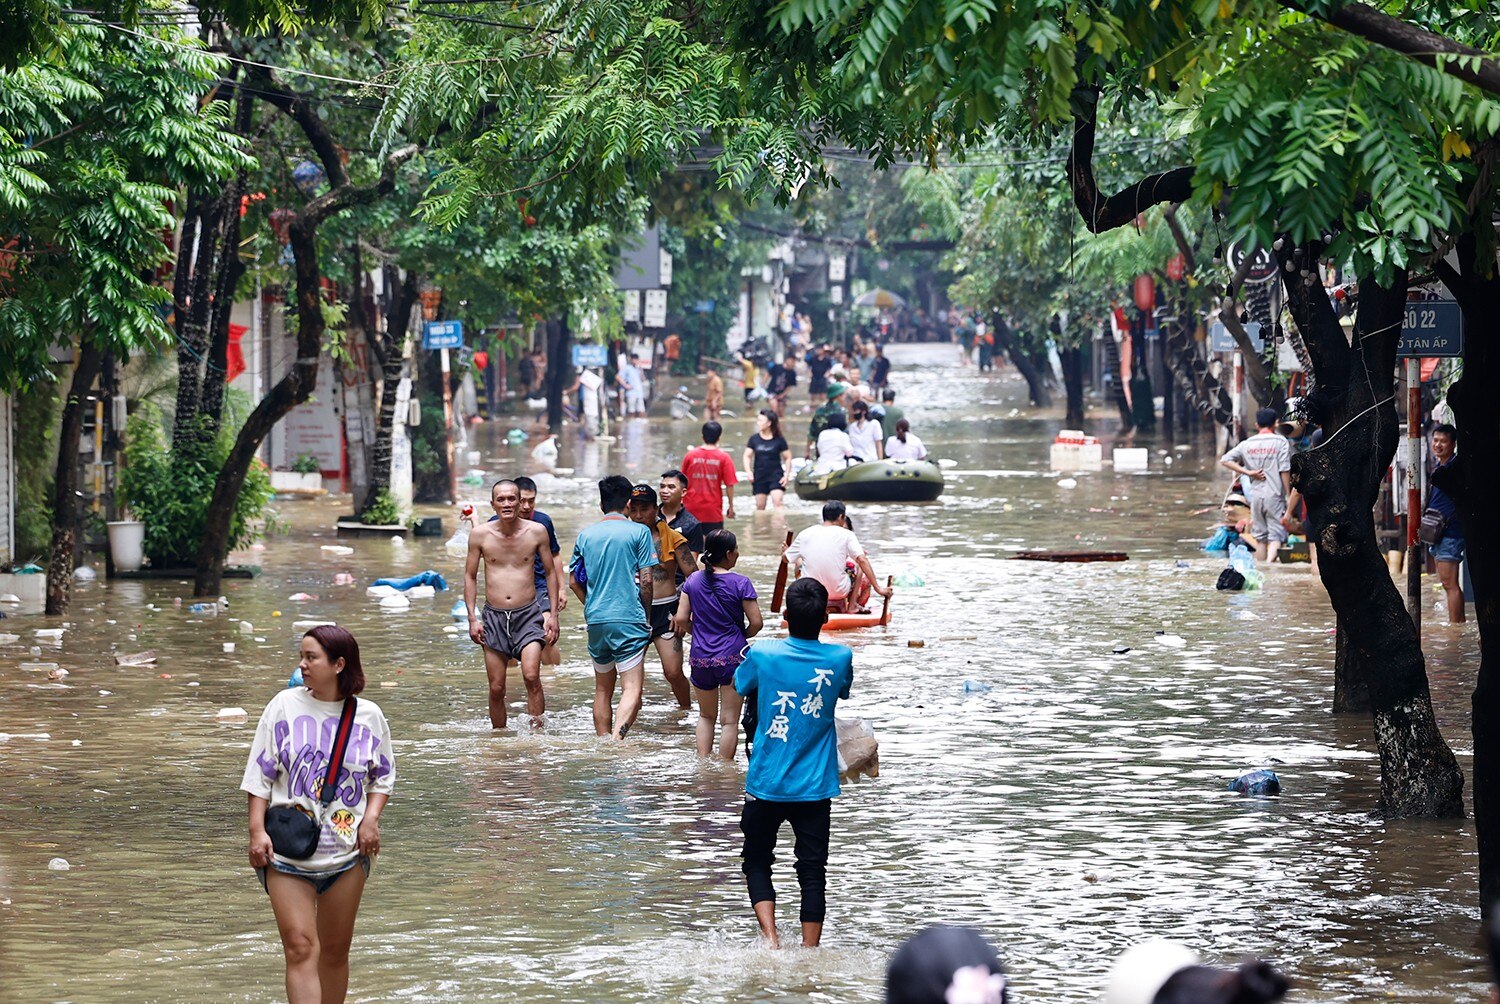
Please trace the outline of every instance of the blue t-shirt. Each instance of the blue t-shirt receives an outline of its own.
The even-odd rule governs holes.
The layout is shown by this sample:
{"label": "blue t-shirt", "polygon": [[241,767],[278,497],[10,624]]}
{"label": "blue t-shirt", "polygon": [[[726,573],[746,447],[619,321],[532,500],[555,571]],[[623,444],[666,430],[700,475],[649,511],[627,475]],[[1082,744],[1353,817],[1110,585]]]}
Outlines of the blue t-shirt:
{"label": "blue t-shirt", "polygon": [[646,624],[647,620],[641,601],[637,575],[640,570],[652,568],[659,563],[654,536],[650,529],[619,514],[611,514],[581,532],[576,540],[569,569],[575,572],[581,563],[586,575],[585,619],[589,625],[620,622]]}
{"label": "blue t-shirt", "polygon": [[[560,544],[558,540],[553,522],[547,514],[534,510],[531,519],[544,526],[548,534],[550,548],[553,555],[560,553]],[[537,555],[534,560],[534,571],[535,587],[539,595],[545,593],[547,581],[546,573],[541,556]],[[562,583],[559,588],[564,588]]]}
{"label": "blue t-shirt", "polygon": [[805,802],[835,797],[840,793],[834,712],[837,699],[848,699],[852,680],[852,650],[845,646],[793,638],[754,643],[734,675],[734,689],[755,703],[758,718],[745,791],[754,798],[775,801]]}

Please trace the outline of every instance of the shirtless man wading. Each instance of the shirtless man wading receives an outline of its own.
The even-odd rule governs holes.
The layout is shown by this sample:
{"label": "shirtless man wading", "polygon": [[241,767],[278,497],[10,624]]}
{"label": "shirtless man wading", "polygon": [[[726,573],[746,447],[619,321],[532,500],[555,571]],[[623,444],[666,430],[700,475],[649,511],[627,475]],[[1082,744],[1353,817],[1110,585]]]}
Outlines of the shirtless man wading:
{"label": "shirtless man wading", "polygon": [[[541,524],[522,518],[519,487],[514,480],[498,480],[492,488],[492,505],[499,519],[476,526],[471,533],[465,571],[464,601],[468,613],[470,637],[484,648],[490,720],[495,729],[506,727],[506,674],[511,662],[519,662],[527,695],[527,713],[533,725],[538,724],[546,706],[539,673],[543,648],[557,638],[557,602],[560,586],[547,532]],[[485,570],[485,603],[482,618],[476,613],[477,574],[482,559]],[[546,575],[546,598],[538,596],[532,572],[539,557]]]}

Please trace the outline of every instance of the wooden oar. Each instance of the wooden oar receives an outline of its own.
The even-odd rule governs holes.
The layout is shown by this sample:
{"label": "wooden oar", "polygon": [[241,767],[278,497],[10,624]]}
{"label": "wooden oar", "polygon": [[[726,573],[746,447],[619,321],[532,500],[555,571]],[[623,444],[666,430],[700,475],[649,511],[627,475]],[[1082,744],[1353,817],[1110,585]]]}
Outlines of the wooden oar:
{"label": "wooden oar", "polygon": [[[778,614],[781,610],[789,573],[789,565],[785,557],[785,549],[783,549],[782,555],[774,584],[772,602],[772,612]],[[793,539],[793,534],[790,530],[786,532],[785,545],[789,546]]]}
{"label": "wooden oar", "polygon": [[880,626],[888,625],[890,617],[890,595],[893,584],[893,576],[888,576],[887,583],[887,593],[884,598],[882,612],[880,620]]}

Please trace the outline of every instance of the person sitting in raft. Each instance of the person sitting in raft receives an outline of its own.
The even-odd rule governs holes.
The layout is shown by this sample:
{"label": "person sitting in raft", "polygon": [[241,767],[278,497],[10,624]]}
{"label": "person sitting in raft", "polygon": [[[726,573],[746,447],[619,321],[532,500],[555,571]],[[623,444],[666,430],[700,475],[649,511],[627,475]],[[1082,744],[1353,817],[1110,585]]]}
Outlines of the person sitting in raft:
{"label": "person sitting in raft", "polygon": [[884,437],[880,423],[871,417],[868,403],[863,399],[855,401],[851,409],[851,420],[848,425],[848,433],[856,451],[864,460],[877,460],[884,459],[883,441]]}
{"label": "person sitting in raft", "polygon": [[885,448],[886,459],[919,461],[927,459],[927,450],[921,440],[911,431],[908,420],[903,417],[896,421],[894,434],[888,439]]}
{"label": "person sitting in raft", "polygon": [[866,604],[872,592],[887,598],[892,590],[880,585],[864,549],[855,534],[842,523],[847,513],[844,502],[833,500],[824,503],[822,510],[823,523],[803,529],[786,548],[783,555],[796,576],[806,575],[819,581],[827,591],[829,613],[868,613]]}
{"label": "person sitting in raft", "polygon": [[851,462],[859,462],[866,459],[859,454],[847,431],[847,420],[841,411],[828,417],[826,426],[818,436],[816,446],[817,457],[812,469],[812,474],[825,474],[844,469]]}

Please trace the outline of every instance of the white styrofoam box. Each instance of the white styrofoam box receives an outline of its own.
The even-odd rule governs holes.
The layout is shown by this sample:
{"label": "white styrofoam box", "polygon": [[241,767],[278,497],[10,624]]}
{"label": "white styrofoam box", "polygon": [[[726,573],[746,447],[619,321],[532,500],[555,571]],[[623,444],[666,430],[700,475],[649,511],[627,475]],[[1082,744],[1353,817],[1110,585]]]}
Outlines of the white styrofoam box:
{"label": "white styrofoam box", "polygon": [[1145,448],[1115,448],[1113,452],[1113,464],[1116,472],[1143,472],[1149,470],[1149,451]]}
{"label": "white styrofoam box", "polygon": [[1050,468],[1055,471],[1097,471],[1102,469],[1102,447],[1096,442],[1083,444],[1069,443],[1053,443],[1050,448]]}

